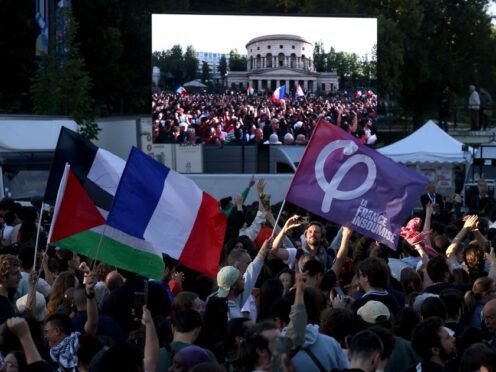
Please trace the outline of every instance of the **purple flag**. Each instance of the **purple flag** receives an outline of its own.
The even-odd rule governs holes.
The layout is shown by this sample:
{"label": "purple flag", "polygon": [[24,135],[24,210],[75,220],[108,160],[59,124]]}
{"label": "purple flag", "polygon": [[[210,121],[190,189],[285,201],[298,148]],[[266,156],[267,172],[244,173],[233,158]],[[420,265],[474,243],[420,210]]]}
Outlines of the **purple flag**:
{"label": "purple flag", "polygon": [[336,126],[322,119],[317,124],[287,193],[286,200],[315,214],[350,228],[383,243],[394,250],[397,246],[400,229],[410,215],[413,208],[426,189],[428,182],[427,178],[412,170],[395,162],[372,149],[361,144],[352,136]]}

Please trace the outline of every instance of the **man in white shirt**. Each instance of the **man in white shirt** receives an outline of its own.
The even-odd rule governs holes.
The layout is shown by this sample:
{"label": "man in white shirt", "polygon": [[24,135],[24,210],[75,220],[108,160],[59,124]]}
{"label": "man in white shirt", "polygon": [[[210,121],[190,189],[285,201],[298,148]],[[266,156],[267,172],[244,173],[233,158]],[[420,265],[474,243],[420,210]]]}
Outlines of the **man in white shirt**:
{"label": "man in white shirt", "polygon": [[480,102],[480,98],[478,93],[474,85],[470,85],[469,88],[469,93],[470,93],[468,101],[468,107],[470,115],[471,129],[472,131],[479,130],[479,118]]}

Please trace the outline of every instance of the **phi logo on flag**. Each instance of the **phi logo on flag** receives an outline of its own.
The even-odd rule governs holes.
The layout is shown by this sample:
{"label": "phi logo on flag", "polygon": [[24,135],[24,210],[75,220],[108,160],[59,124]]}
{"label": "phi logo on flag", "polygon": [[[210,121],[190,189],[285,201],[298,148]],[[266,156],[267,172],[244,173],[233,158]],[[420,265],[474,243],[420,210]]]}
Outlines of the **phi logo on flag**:
{"label": "phi logo on flag", "polygon": [[[361,196],[371,189],[376,179],[377,171],[376,165],[372,158],[366,155],[360,154],[352,155],[358,150],[358,146],[354,141],[348,140],[337,140],[325,146],[320,152],[315,163],[315,174],[318,184],[325,194],[322,202],[321,211],[327,214],[330,210],[333,199],[344,200],[352,200]],[[342,191],[338,189],[343,179],[353,167],[362,162],[367,168],[367,175],[363,183],[354,189],[346,191]],[[324,167],[325,162],[331,153],[342,148],[343,154],[351,156],[347,160],[343,162],[329,182],[327,180],[325,176]]]}

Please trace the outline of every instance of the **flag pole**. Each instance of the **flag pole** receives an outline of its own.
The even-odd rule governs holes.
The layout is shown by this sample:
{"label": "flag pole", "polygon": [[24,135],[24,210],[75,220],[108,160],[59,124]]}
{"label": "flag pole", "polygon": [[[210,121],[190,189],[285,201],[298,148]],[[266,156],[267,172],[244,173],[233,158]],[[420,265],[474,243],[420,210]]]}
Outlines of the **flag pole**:
{"label": "flag pole", "polygon": [[97,262],[100,250],[102,248],[103,244],[103,237],[104,237],[107,225],[105,223],[101,236],[100,234],[100,239],[98,244],[94,259],[91,269],[92,272],[95,268],[96,262]]}
{"label": "flag pole", "polygon": [[281,205],[278,215],[274,224],[271,236],[271,239],[274,238],[276,226],[277,226],[282,213],[284,207],[286,202],[286,200],[284,199]]}
{"label": "flag pole", "polygon": [[39,218],[37,227],[36,242],[35,241],[34,257],[33,266],[31,271],[35,271],[36,269],[37,255],[39,242],[39,238],[41,227],[41,223],[43,215],[44,206],[45,206],[44,202],[42,202],[40,215]]}

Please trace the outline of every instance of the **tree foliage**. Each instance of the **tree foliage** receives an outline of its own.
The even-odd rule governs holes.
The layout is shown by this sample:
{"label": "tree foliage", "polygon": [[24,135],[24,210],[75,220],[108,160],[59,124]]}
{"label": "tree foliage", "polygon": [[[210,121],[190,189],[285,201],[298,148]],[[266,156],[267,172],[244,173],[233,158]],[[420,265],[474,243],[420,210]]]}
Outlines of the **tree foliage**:
{"label": "tree foliage", "polygon": [[[72,0],[74,15],[80,26],[76,37],[86,68],[93,83],[89,93],[103,111],[109,113],[148,113],[151,88],[151,14],[177,12],[240,14],[316,15],[323,14],[378,17],[378,43],[376,47],[377,59],[372,54],[366,59],[359,55],[357,60],[336,51],[321,51],[329,57],[324,61],[316,57],[317,69],[328,70],[332,67],[339,71],[346,85],[377,78],[378,97],[392,97],[407,109],[415,111],[420,119],[423,110],[435,103],[442,86],[448,84],[456,96],[466,99],[468,84],[483,85],[495,96],[496,92],[496,40],[490,17],[485,13],[490,0],[300,0],[214,0],[210,1],[190,0],[94,0],[90,1]],[[34,37],[27,43],[34,31],[34,22],[28,2],[5,0],[0,25],[3,35],[12,36],[11,41],[0,41],[0,47],[9,53],[8,66],[2,70],[0,89],[0,109],[13,112],[33,110],[34,102],[30,102],[26,87],[28,79],[34,77]],[[187,72],[178,68],[179,55],[170,54],[173,73],[161,79],[169,84],[182,82],[192,76],[193,60]],[[228,67],[234,71],[241,67],[239,59],[234,58]],[[181,52],[183,69],[187,62]],[[361,32],[358,30],[343,30],[343,32]]]}
{"label": "tree foliage", "polygon": [[211,75],[210,74],[210,68],[209,64],[205,61],[204,62],[203,60],[202,65],[201,82],[205,84],[206,82],[210,80]]}
{"label": "tree foliage", "polygon": [[220,73],[223,85],[225,84],[225,80],[227,75],[228,67],[227,60],[225,56],[226,55],[222,55],[219,61],[219,65],[217,67],[218,72]]}
{"label": "tree foliage", "polygon": [[245,56],[241,56],[237,49],[234,49],[230,51],[229,64],[229,70],[232,71],[246,71],[247,69],[247,60]]}
{"label": "tree foliage", "polygon": [[188,81],[196,79],[198,71],[198,60],[196,57],[196,52],[193,46],[188,46],[184,54],[181,46],[177,44],[167,51],[155,52],[152,55],[152,65],[160,68],[161,76],[158,85],[164,89],[174,89],[178,86],[183,84]]}
{"label": "tree foliage", "polygon": [[60,115],[72,117],[78,124],[82,133],[92,139],[96,138],[99,130],[95,120],[97,114],[90,92],[92,85],[92,79],[85,69],[85,64],[80,55],[78,45],[73,41],[77,26],[69,9],[64,16],[68,18],[68,28],[61,38],[59,45],[63,45],[66,51],[59,50],[55,53],[49,53],[41,57],[38,70],[31,85],[31,92],[35,114],[50,115]]}

